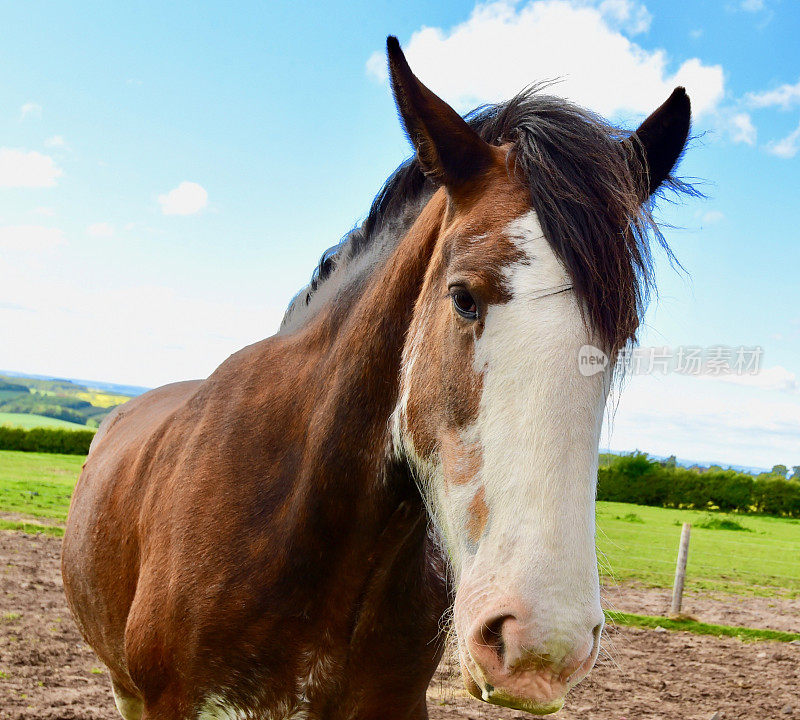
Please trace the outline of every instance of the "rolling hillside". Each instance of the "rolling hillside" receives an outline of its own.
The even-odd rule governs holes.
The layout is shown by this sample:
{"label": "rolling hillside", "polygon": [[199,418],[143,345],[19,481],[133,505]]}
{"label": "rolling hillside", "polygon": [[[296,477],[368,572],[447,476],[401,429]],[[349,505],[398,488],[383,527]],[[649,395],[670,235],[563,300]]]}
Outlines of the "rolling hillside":
{"label": "rolling hillside", "polygon": [[58,427],[75,429],[96,428],[107,414],[115,407],[125,402],[138,393],[132,388],[119,389],[113,385],[97,383],[103,387],[96,387],[70,380],[0,374],[0,424],[24,428],[41,427]]}

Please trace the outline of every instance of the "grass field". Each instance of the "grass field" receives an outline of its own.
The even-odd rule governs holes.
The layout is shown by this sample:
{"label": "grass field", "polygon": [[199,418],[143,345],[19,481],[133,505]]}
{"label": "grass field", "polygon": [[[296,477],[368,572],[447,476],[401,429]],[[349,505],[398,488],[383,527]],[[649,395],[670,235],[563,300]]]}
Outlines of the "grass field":
{"label": "grass field", "polygon": [[602,574],[618,579],[634,579],[658,587],[669,587],[672,583],[682,522],[690,522],[692,527],[687,569],[686,587],[690,589],[719,590],[730,592],[768,596],[778,595],[800,597],[800,520],[751,515],[735,515],[687,510],[676,510],[618,503],[600,502],[597,506],[598,537],[597,542]]}
{"label": "grass field", "polygon": [[63,523],[66,517],[70,496],[84,460],[83,456],[9,451],[0,451],[0,512],[11,513]]}
{"label": "grass field", "polygon": [[33,414],[0,412],[0,425],[4,425],[26,429],[38,427],[48,427],[79,430],[86,430],[88,426],[53,418]]}
{"label": "grass field", "polygon": [[[607,581],[632,579],[657,587],[671,587],[682,522],[693,523],[686,586],[690,589],[717,590],[748,595],[798,597],[800,589],[800,520],[748,515],[744,516],[686,510],[675,510],[616,503],[597,503],[598,536],[597,541],[601,570]],[[79,473],[84,458],[77,456],[0,451],[0,511],[53,521],[51,533],[58,534],[67,512],[70,494]],[[24,518],[0,522],[0,527],[23,523]]]}

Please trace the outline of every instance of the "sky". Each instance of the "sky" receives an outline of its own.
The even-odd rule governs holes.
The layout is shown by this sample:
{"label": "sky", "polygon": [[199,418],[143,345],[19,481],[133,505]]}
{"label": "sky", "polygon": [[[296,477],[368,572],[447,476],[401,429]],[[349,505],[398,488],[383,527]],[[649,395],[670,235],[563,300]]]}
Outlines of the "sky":
{"label": "sky", "polygon": [[641,348],[702,348],[760,348],[760,372],[754,375],[629,374],[623,392],[613,394],[603,446],[757,467],[800,464],[800,44],[800,4],[789,0],[698,0],[692,3],[624,0],[535,0],[531,2],[371,2],[170,3],[4,2],[0,20],[0,369],[149,386],[208,374],[234,350],[273,333],[290,298],[306,281],[319,255],[362,219],[381,183],[410,152],[388,90],[383,53],[386,34],[397,34],[420,78],[462,113],[481,103],[504,100],[531,82],[559,79],[550,91],[576,101],[626,127],[634,127],[681,83],[693,99],[693,140],[680,168],[707,196],[657,206],[666,237],[684,270],[657,255],[659,293],[645,319]]}

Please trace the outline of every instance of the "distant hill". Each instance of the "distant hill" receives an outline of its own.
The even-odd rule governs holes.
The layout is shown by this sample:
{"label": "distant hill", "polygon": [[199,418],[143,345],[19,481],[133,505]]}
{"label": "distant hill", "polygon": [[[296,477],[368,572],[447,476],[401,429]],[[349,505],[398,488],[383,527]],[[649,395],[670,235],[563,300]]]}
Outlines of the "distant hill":
{"label": "distant hill", "polygon": [[[721,467],[727,469],[729,468],[744,473],[754,475],[770,471],[770,469],[753,466],[743,466],[713,461],[702,461],[690,460],[682,458],[676,458],[676,464],[681,467],[688,468],[700,468]],[[600,450],[601,464],[607,464],[613,456],[629,454],[636,451],[617,451],[606,448]],[[654,460],[661,461],[665,461],[669,459],[667,456],[662,456],[648,453],[648,457]],[[603,456],[608,456],[604,463]]]}
{"label": "distant hill", "polygon": [[26,375],[15,372],[2,372],[0,376],[0,424],[28,427],[52,426],[83,428],[96,428],[114,408],[147,390],[141,387],[101,382],[60,378],[37,375]]}
{"label": "distant hill", "polygon": [[151,389],[147,387],[131,385],[127,385],[91,380],[71,378],[61,378],[54,376],[49,376],[32,374],[28,374],[12,371],[0,370],[0,376],[4,376],[8,378],[23,378],[33,380],[39,380],[63,382],[79,385],[92,389],[101,390],[124,396],[133,397],[140,395]]}

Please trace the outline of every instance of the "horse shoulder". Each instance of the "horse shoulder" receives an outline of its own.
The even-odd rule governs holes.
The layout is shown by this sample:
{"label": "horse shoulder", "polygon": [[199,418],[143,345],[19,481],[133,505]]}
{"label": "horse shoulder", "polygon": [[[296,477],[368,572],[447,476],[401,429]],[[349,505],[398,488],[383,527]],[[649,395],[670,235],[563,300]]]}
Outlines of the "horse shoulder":
{"label": "horse shoulder", "polygon": [[62,549],[62,577],[68,602],[84,637],[123,685],[131,685],[126,665],[124,635],[129,611],[136,589],[140,559],[137,522],[143,496],[147,487],[147,479],[137,471],[148,444],[161,425],[197,391],[201,381],[190,381],[165,386],[148,392],[115,409],[104,421],[93,440],[88,457],[72,497]]}

